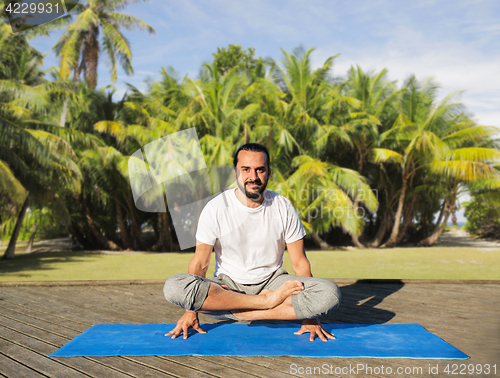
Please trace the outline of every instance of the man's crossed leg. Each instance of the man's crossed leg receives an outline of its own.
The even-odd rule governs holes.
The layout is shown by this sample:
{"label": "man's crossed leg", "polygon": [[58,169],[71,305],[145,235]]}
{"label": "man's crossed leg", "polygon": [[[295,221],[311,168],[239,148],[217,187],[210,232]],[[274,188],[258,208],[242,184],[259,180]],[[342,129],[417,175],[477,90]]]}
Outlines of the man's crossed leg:
{"label": "man's crossed leg", "polygon": [[[167,300],[187,310],[185,314],[174,329],[165,335],[176,337],[183,333],[186,339],[188,327],[191,327],[199,332],[205,333],[199,326],[196,311],[220,320],[228,319],[249,321],[256,320],[297,320],[314,319],[339,306],[341,296],[338,287],[332,282],[321,278],[307,277],[289,275],[284,268],[279,268],[269,279],[259,284],[247,285],[237,283],[227,276],[222,274],[215,278],[206,278],[191,274],[178,274],[171,277],[165,282],[164,293]],[[327,334],[328,338],[335,338]]]}

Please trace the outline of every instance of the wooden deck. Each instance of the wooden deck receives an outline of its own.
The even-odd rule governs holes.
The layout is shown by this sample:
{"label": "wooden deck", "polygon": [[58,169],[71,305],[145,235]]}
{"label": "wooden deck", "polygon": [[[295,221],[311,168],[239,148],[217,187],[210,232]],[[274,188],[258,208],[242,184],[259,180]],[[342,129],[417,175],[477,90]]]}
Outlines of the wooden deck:
{"label": "wooden deck", "polygon": [[[290,377],[294,376],[313,377],[321,376],[336,377],[412,377],[449,376],[443,371],[448,364],[498,365],[496,377],[500,375],[500,284],[496,282],[470,283],[427,283],[407,281],[390,283],[378,282],[366,283],[352,282],[339,283],[344,297],[341,307],[323,319],[323,322],[376,324],[387,323],[418,323],[472,357],[468,360],[439,360],[271,357],[198,357],[194,356],[172,357],[166,356],[144,357],[94,357],[48,358],[47,356],[94,324],[105,323],[175,323],[183,312],[163,299],[161,284],[130,284],[87,286],[38,286],[0,287],[0,375],[13,378],[46,377],[211,377]],[[320,374],[309,374],[325,365],[342,368],[361,364],[373,369],[371,374],[360,371],[355,374],[335,374],[335,370]],[[491,374],[454,374],[463,377],[495,377]],[[211,318],[200,315],[200,322],[213,323]],[[429,374],[429,367],[439,367],[439,374]],[[392,368],[392,375],[386,374],[388,368]]]}

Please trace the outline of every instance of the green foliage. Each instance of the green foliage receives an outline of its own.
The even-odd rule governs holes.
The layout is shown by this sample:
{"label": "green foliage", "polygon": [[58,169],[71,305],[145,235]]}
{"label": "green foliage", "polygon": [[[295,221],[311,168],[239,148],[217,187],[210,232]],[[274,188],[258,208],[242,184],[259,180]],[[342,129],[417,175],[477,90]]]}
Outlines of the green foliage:
{"label": "green foliage", "polygon": [[465,227],[471,234],[484,237],[490,237],[500,239],[500,190],[494,190],[492,191],[475,193],[470,201],[463,204],[465,208],[465,215],[467,220]]}
{"label": "green foliage", "polygon": [[[123,29],[128,30],[139,29],[154,34],[155,30],[151,26],[134,16],[118,13],[116,12],[128,4],[142,2],[147,0],[97,0],[81,2],[70,11],[71,17],[61,17],[58,22],[51,22],[34,29],[34,34],[45,34],[52,30],[67,26],[66,32],[62,35],[53,48],[60,60],[60,75],[62,79],[67,79],[73,68],[75,81],[83,70],[84,78],[91,88],[95,90],[97,83],[97,74],[99,55],[102,51],[106,53],[110,63],[110,72],[113,83],[117,80],[117,64],[119,64],[127,74],[133,74],[132,59],[132,53],[129,42],[122,32]],[[68,26],[69,21],[74,21]]]}
{"label": "green foliage", "polygon": [[[19,236],[19,240],[28,240],[36,225],[37,229],[36,236],[36,240],[51,239],[57,237],[67,237],[67,230],[59,217],[48,207],[43,207],[45,208],[30,210],[27,212],[22,225]],[[2,235],[2,239],[5,240],[9,239],[15,224],[15,218],[12,218],[3,224]]]}
{"label": "green foliage", "polygon": [[[116,79],[116,67],[120,62],[127,73],[131,73],[131,48],[119,30],[136,27],[152,32],[152,28],[136,18],[115,13],[130,1],[95,0],[73,7],[71,23],[55,47],[61,62],[61,68],[52,70],[52,81],[45,79],[40,55],[21,34],[13,35],[5,24],[0,25],[0,178],[0,222],[13,225],[27,191],[31,194],[30,209],[49,209],[58,222],[46,223],[49,228],[62,222],[86,249],[108,249],[113,243],[124,249],[144,250],[151,247],[151,242],[141,244],[141,226],[153,226],[157,239],[175,238],[172,225],[162,226],[158,214],[141,212],[135,207],[128,176],[128,157],[145,145],[172,133],[194,127],[208,166],[232,164],[233,153],[244,143],[253,142],[265,145],[270,152],[272,175],[268,188],[287,196],[295,207],[309,235],[327,238],[334,226],[365,241],[376,234],[384,214],[389,214],[387,228],[399,240],[398,225],[417,225],[420,239],[428,236],[438,213],[447,208],[440,222],[444,224],[460,193],[473,185],[483,189],[499,187],[500,173],[494,166],[500,158],[499,143],[493,139],[497,128],[476,125],[454,93],[437,102],[435,83],[410,77],[401,87],[388,80],[388,71],[365,72],[359,67],[350,68],[345,79],[331,77],[335,56],[328,57],[316,70],[312,67],[311,55],[315,49],[296,48],[292,53],[284,51],[281,62],[256,60],[254,49],[233,45],[218,49],[211,64],[204,64],[198,78],[182,77],[172,68],[162,68],[158,81],[151,81],[146,92],[130,86],[122,99],[113,98],[114,89],[110,86],[95,90],[98,55],[101,50],[111,58],[112,80]],[[34,210],[27,215],[21,238],[30,231]],[[68,25],[70,17],[52,24],[59,27]],[[161,167],[164,173],[180,167],[167,164]],[[49,25],[36,29],[38,34],[50,31]],[[87,82],[77,82],[82,70]],[[71,69],[76,82],[68,79]]]}
{"label": "green foliage", "polygon": [[228,48],[217,48],[217,52],[212,54],[214,57],[214,62],[220,75],[226,75],[232,68],[241,69],[252,70],[256,67],[258,60],[254,59],[255,49],[253,48],[249,48],[244,51],[240,45],[229,44]]}

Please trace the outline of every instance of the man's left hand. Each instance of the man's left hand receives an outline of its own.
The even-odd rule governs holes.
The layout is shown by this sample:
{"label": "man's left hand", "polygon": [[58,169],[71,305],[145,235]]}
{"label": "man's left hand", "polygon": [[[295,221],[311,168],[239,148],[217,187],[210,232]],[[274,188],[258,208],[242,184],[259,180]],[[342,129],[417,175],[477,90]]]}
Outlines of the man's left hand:
{"label": "man's left hand", "polygon": [[310,333],[310,341],[313,341],[317,335],[321,340],[326,342],[327,338],[332,339],[336,339],[336,337],[332,334],[323,329],[318,319],[310,319],[308,320],[304,320],[301,327],[299,331],[293,334],[300,335],[306,333]]}

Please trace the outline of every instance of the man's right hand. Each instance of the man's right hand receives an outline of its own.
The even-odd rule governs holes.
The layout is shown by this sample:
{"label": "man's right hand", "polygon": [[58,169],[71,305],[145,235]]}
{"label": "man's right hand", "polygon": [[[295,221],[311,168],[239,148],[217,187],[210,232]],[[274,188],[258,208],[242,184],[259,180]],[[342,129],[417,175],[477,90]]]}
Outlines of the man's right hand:
{"label": "man's right hand", "polygon": [[195,330],[200,333],[207,333],[200,327],[199,323],[198,316],[197,312],[193,311],[188,311],[178,320],[176,327],[171,331],[164,335],[167,336],[173,335],[172,338],[173,339],[177,338],[183,332],[183,339],[187,339],[188,333],[189,328],[193,328]]}

